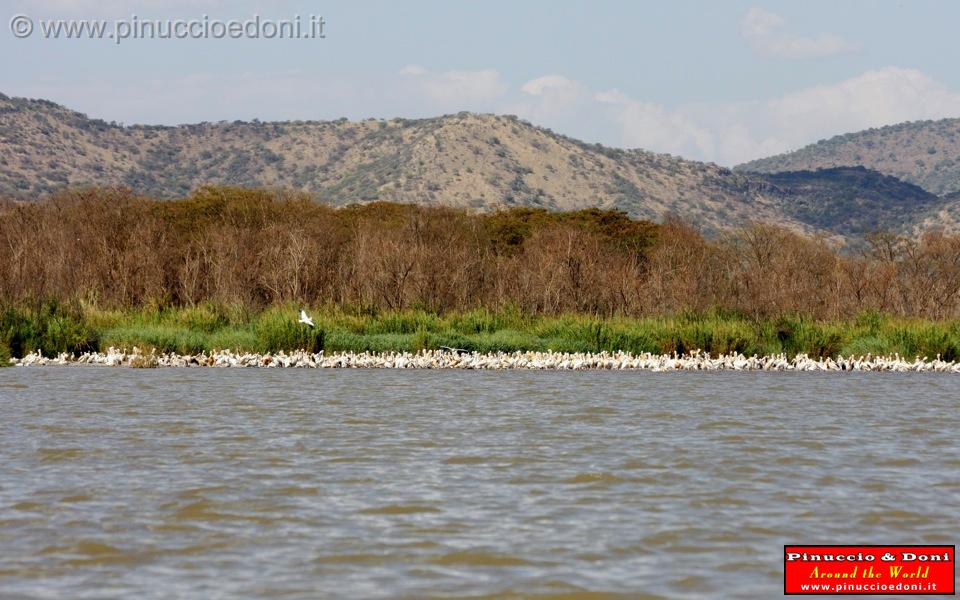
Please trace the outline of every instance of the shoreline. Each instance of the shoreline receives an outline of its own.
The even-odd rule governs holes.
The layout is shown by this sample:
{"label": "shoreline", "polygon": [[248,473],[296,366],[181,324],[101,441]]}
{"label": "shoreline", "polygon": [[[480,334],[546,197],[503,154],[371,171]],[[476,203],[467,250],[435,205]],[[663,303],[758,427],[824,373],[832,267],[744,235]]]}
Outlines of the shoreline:
{"label": "shoreline", "polygon": [[550,315],[480,308],[471,311],[436,314],[421,310],[402,310],[365,314],[334,307],[306,310],[316,322],[312,329],[297,321],[299,310],[294,304],[250,311],[238,305],[204,305],[186,308],[104,310],[82,303],[67,306],[53,303],[37,307],[0,307],[0,366],[10,357],[22,358],[33,351],[52,358],[60,353],[107,352],[111,348],[187,356],[214,353],[222,349],[259,354],[302,351],[333,353],[415,353],[419,351],[460,349],[481,354],[527,352],[592,354],[626,352],[635,356],[704,353],[717,355],[769,356],[850,357],[938,357],[946,361],[960,361],[960,318],[935,321],[868,312],[848,319],[822,321],[800,315],[761,319],[712,312],[667,316],[601,316],[577,313]]}
{"label": "shoreline", "polygon": [[508,370],[621,370],[659,372],[678,371],[767,371],[790,372],[893,372],[960,373],[960,362],[916,357],[912,362],[897,355],[826,358],[814,358],[801,354],[789,359],[785,354],[747,357],[741,354],[722,354],[715,357],[698,350],[686,355],[615,352],[579,353],[527,351],[488,353],[427,350],[416,352],[358,352],[314,353],[303,351],[268,353],[237,353],[225,350],[196,354],[184,354],[144,352],[136,348],[129,352],[110,347],[106,353],[90,352],[77,355],[64,353],[52,358],[33,352],[20,359],[10,359],[10,366],[97,366],[139,368],[316,368]]}

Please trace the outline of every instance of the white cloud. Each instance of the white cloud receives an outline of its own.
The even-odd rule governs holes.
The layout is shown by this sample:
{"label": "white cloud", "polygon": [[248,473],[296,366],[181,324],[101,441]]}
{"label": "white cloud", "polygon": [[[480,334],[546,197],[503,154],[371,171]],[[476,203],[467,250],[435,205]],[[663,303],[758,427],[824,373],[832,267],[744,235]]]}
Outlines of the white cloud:
{"label": "white cloud", "polygon": [[851,53],[858,51],[858,46],[834,34],[823,33],[810,37],[799,36],[786,31],[786,21],[779,15],[758,7],[753,7],[747,12],[742,21],[742,34],[756,54],[775,58],[798,59],[820,58]]}
{"label": "white cloud", "polygon": [[496,70],[489,69],[469,71],[463,70],[453,70],[440,73],[435,73],[417,65],[408,65],[398,73],[404,80],[406,91],[415,95],[420,95],[434,107],[444,112],[456,112],[460,110],[489,110],[491,103],[504,95],[509,89]]}
{"label": "white cloud", "polygon": [[615,89],[590,93],[579,83],[555,76],[532,80],[523,86],[524,101],[509,107],[509,111],[535,122],[593,141],[598,140],[618,146],[635,147],[730,165],[790,150],[838,134],[905,121],[960,116],[960,93],[951,90],[918,70],[887,66],[835,83],[798,90],[773,99],[722,103],[716,102],[669,107],[635,98]]}
{"label": "white cloud", "polygon": [[562,124],[570,119],[582,119],[588,112],[591,101],[591,94],[585,87],[574,81],[559,75],[547,75],[528,81],[521,86],[519,94],[506,106],[502,110],[535,122],[549,124]]}
{"label": "white cloud", "polygon": [[546,92],[552,92],[561,91],[565,92],[574,91],[579,87],[575,82],[563,76],[557,75],[548,75],[528,81],[521,87],[521,91],[527,94],[538,96],[542,95]]}
{"label": "white cloud", "polygon": [[768,103],[770,115],[788,137],[800,137],[812,129],[823,131],[845,131],[865,128],[903,121],[960,115],[960,94],[952,91],[918,70],[887,66],[832,85],[821,85],[785,95]]}
{"label": "white cloud", "polygon": [[875,70],[841,81],[797,90],[769,100],[720,104],[716,103],[685,107],[680,109],[713,132],[716,142],[714,153],[705,157],[724,164],[734,164],[798,148],[821,139],[844,133],[908,121],[960,116],[960,92],[953,91],[918,70],[890,66]]}
{"label": "white cloud", "polygon": [[610,90],[601,92],[594,93],[594,99],[600,102],[611,104],[622,104],[630,101],[630,97],[615,88]]}
{"label": "white cloud", "polygon": [[427,74],[427,70],[423,67],[419,65],[411,64],[402,68],[399,72],[400,75],[407,76],[421,76]]}
{"label": "white cloud", "polygon": [[714,139],[709,131],[696,123],[680,111],[672,111],[654,103],[639,101],[630,98],[618,90],[611,90],[594,94],[594,100],[607,108],[609,113],[621,130],[621,143],[626,146],[643,148],[685,156],[710,156],[714,151]]}

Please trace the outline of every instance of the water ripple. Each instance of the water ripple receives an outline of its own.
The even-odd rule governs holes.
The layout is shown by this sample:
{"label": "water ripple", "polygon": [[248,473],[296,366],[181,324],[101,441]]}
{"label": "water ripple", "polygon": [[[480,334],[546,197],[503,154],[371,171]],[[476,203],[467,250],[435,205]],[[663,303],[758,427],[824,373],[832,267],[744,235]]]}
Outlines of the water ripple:
{"label": "water ripple", "polygon": [[777,597],[782,591],[782,544],[818,541],[837,543],[954,543],[959,535],[960,447],[955,442],[960,423],[953,380],[932,375],[736,373],[505,373],[366,371],[142,371],[51,367],[43,370],[5,369],[0,378],[0,590],[14,598],[187,597],[541,598],[546,599]]}

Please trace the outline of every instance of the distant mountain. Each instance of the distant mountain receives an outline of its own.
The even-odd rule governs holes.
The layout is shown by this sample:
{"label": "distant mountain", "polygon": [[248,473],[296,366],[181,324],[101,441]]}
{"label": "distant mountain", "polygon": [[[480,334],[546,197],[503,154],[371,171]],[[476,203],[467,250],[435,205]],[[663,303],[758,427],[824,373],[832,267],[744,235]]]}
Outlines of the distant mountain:
{"label": "distant mountain", "polygon": [[750,218],[780,219],[775,201],[764,196],[755,179],[716,166],[638,150],[627,151],[587,144],[531,125],[514,117],[463,113],[438,118],[318,122],[225,122],[178,126],[123,126],[90,118],[50,102],[1,96],[0,107],[0,194],[31,198],[74,185],[124,185],[142,193],[163,197],[183,196],[201,184],[287,187],[314,193],[322,201],[338,204],[381,200],[440,204],[484,209],[523,204],[561,210],[591,207],[618,208],[640,218],[659,219],[672,211],[710,230]]}
{"label": "distant mountain", "polygon": [[788,200],[783,203],[783,210],[793,218],[818,228],[844,235],[857,235],[882,230],[906,231],[912,229],[920,219],[951,204],[950,200],[941,198],[917,186],[863,167],[838,167],[811,171],[792,171],[762,175],[766,180],[777,187],[782,197]]}
{"label": "distant mountain", "polygon": [[578,141],[513,117],[464,113],[434,118],[351,121],[223,122],[176,126],[124,126],[92,118],[47,101],[0,96],[0,195],[34,199],[68,187],[125,185],[140,193],[166,198],[183,196],[203,184],[293,188],[314,194],[318,200],[336,205],[377,200],[437,204],[486,210],[507,206],[532,206],[565,211],[593,207],[623,210],[634,217],[659,220],[672,213],[710,233],[753,220],[778,222],[794,229],[841,237],[856,236],[876,229],[911,230],[921,218],[938,225],[939,213],[950,227],[960,210],[947,210],[940,200],[910,184],[863,169],[835,169],[805,173],[748,173],[641,150],[621,150]]}
{"label": "distant mountain", "polygon": [[934,194],[942,196],[960,191],[960,118],[943,120],[910,122],[841,135],[807,146],[796,151],[746,163],[737,167],[735,171],[769,173],[787,171],[811,170],[842,166],[863,166],[917,185]]}

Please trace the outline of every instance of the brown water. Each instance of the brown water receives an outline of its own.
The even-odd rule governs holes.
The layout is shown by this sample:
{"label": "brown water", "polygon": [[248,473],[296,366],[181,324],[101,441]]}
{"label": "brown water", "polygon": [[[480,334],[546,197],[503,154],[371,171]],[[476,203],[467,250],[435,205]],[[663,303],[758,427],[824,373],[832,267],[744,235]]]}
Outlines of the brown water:
{"label": "brown water", "polygon": [[303,598],[458,597],[641,598],[775,598],[782,594],[783,543],[957,543],[960,531],[960,379],[954,376],[726,373],[294,371],[250,370],[145,370],[49,367],[0,370],[0,598]]}

